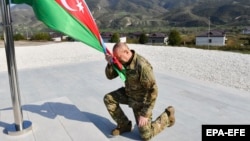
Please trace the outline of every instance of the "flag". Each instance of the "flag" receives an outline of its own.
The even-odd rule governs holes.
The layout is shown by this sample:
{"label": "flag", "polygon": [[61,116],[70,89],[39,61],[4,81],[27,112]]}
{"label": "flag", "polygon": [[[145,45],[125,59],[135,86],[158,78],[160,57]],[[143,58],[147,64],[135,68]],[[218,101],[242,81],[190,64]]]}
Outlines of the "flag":
{"label": "flag", "polygon": [[[41,21],[50,28],[57,31],[61,32],[71,37],[76,40],[80,41],[93,48],[101,52],[106,53],[113,55],[106,47],[101,37],[100,33],[92,15],[85,1],[86,0],[12,0],[12,3],[16,4],[20,4],[24,3],[29,5],[32,7],[37,19]],[[119,75],[124,82],[126,79],[123,66],[121,64],[114,56],[113,59],[113,66]]]}

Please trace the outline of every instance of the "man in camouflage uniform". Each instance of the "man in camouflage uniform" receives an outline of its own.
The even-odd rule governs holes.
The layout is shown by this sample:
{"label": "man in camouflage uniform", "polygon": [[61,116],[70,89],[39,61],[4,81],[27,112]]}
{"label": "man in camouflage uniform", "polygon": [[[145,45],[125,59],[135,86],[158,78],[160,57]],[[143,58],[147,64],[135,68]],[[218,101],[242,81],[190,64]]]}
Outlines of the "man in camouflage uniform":
{"label": "man in camouflage uniform", "polygon": [[[133,109],[133,111],[140,134],[141,138],[144,140],[150,140],[154,136],[161,132],[164,128],[173,126],[175,122],[174,112],[174,107],[170,106],[166,108],[164,112],[152,122],[152,113],[158,93],[158,89],[153,72],[153,69],[149,62],[143,57],[134,51],[129,49],[126,43],[116,43],[113,48],[113,56],[117,58],[121,62],[125,68],[126,79],[125,83],[125,87],[122,87],[105,95],[104,98],[104,102],[110,115],[117,123],[117,127],[112,131],[112,135],[119,135],[125,132],[130,132],[132,129],[132,124],[131,122],[124,113],[119,105],[120,104],[126,104]],[[108,79],[112,79],[118,76],[117,72],[113,69],[112,64],[112,56],[107,54],[106,59],[108,63],[105,70],[106,75]]]}

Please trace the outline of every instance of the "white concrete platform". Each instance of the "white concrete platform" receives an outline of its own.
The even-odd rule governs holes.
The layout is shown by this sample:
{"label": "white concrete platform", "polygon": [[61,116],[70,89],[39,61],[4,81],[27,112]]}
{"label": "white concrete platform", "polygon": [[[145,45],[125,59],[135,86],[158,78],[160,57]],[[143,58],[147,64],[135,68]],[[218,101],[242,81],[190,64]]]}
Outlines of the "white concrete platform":
{"label": "white concrete platform", "polygon": [[0,136],[1,141],[45,141],[77,141],[84,140],[89,141],[94,140],[103,141],[108,140],[104,134],[79,110],[67,97],[61,97],[53,99],[29,104],[22,105],[23,115],[24,119],[32,123],[31,130],[21,135],[15,135],[7,134],[6,129],[8,132],[9,125],[12,121],[13,117],[13,110],[10,108],[2,109],[1,112],[1,127],[0,129],[4,131]]}
{"label": "white concrete platform", "polygon": [[[28,120],[32,122],[33,126],[32,132],[19,136],[10,136],[3,132],[5,128],[14,122],[13,116],[8,77],[7,72],[0,72],[0,93],[1,97],[0,106],[0,141],[96,141],[101,141],[105,140],[118,141],[140,140],[139,134],[136,125],[131,133],[126,133],[121,136],[113,137],[109,133],[116,125],[109,115],[103,102],[103,96],[107,93],[118,88],[123,85],[119,78],[111,81],[106,79],[104,72],[104,68],[106,64],[102,61],[93,61],[84,63],[70,64],[38,68],[18,70],[20,92],[23,109],[24,120]],[[166,72],[155,72],[159,90],[159,96],[152,114],[155,119],[167,106],[172,105],[176,108],[176,123],[172,128],[167,128],[151,140],[158,141],[201,141],[201,128],[202,124],[250,124],[249,118],[250,116],[250,93],[231,88],[221,86],[187,78]],[[130,108],[125,105],[121,105],[125,112],[135,125],[134,117]]]}

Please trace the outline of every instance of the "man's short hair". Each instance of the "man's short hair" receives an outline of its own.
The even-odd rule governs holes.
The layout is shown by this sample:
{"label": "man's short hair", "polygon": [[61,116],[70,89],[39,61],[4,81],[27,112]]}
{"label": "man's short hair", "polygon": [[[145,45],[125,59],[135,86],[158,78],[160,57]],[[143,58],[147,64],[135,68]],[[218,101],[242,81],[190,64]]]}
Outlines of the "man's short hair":
{"label": "man's short hair", "polygon": [[124,47],[122,48],[126,47],[124,48],[129,49],[126,43],[122,42],[119,42],[115,44],[113,48],[113,51],[118,48]]}

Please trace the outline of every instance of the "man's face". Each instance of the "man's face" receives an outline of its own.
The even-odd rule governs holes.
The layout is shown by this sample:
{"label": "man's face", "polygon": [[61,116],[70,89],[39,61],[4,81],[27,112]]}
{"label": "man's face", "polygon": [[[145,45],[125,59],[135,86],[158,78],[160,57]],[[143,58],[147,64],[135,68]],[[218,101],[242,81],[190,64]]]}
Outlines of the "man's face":
{"label": "man's face", "polygon": [[113,53],[114,56],[118,59],[120,63],[125,64],[127,61],[128,63],[129,58],[128,53],[128,51],[123,49],[115,49]]}

